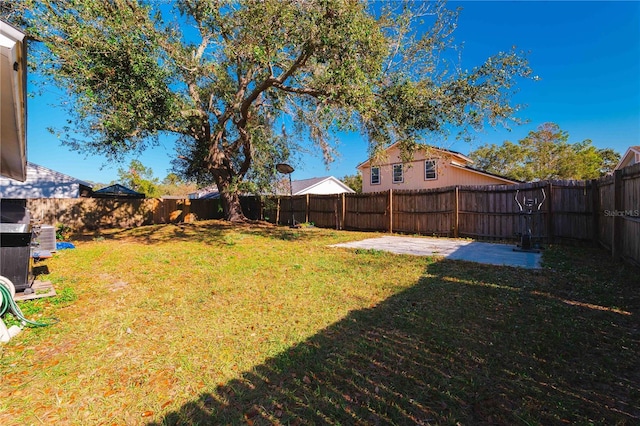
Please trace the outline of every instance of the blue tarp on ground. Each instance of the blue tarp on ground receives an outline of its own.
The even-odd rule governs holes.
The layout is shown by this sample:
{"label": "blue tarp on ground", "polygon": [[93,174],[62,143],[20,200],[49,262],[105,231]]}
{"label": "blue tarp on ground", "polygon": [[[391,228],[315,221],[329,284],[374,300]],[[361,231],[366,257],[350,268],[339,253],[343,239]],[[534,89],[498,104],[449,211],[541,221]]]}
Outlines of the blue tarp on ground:
{"label": "blue tarp on ground", "polygon": [[74,249],[75,247],[72,243],[66,242],[56,242],[56,248],[57,250],[70,249]]}

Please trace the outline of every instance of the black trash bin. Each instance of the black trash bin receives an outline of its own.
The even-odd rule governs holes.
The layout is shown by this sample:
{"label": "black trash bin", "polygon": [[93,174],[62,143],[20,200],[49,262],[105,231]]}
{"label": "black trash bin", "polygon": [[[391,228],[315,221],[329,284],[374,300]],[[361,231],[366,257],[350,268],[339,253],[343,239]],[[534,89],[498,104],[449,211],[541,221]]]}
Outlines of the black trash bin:
{"label": "black trash bin", "polygon": [[21,202],[12,200],[0,200],[0,274],[13,282],[16,292],[22,292],[33,285],[31,250],[32,230],[29,211],[26,207],[26,201]]}

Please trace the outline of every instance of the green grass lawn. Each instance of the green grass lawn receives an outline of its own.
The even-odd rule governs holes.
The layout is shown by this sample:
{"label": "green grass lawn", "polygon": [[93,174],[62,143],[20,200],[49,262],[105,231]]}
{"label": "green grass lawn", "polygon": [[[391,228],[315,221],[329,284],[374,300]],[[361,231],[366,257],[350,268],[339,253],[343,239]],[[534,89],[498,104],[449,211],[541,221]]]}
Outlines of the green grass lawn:
{"label": "green grass lawn", "polygon": [[376,235],[307,228],[295,229],[253,225],[235,226],[213,221],[180,226],[170,225],[111,232],[75,240],[76,249],[60,251],[40,268],[40,279],[53,281],[58,297],[19,304],[29,320],[60,319],[51,327],[28,329],[0,348],[0,425],[45,424],[60,425],[307,424],[629,424],[640,424],[640,271],[612,261],[599,249],[552,247],[544,251],[544,270],[537,271],[389,254],[376,251],[336,249],[328,245]]}

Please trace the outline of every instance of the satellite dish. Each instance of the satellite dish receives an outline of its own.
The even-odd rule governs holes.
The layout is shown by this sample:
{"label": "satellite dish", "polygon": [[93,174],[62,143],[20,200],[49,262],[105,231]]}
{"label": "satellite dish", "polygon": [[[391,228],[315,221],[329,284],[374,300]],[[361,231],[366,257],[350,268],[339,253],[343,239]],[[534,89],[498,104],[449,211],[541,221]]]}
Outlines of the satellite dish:
{"label": "satellite dish", "polygon": [[289,174],[293,172],[294,170],[294,168],[288,164],[284,163],[280,163],[276,165],[276,167],[277,171],[284,174]]}

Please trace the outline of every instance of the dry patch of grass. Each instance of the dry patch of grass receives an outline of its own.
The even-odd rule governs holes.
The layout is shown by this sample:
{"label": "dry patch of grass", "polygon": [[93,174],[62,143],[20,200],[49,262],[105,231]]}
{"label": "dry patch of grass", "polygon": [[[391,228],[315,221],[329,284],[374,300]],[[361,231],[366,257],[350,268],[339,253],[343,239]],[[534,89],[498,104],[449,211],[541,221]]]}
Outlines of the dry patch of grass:
{"label": "dry patch of grass", "polygon": [[0,349],[0,424],[349,424],[542,424],[565,423],[635,424],[640,421],[639,304],[636,270],[608,261],[602,251],[556,248],[545,251],[546,270],[533,271],[327,247],[371,235],[309,228],[294,229],[255,224],[237,227],[214,221],[181,226],[154,226],[89,236],[47,262],[49,275],[61,297],[21,304],[30,319],[55,316],[61,320],[52,327],[27,330]]}

